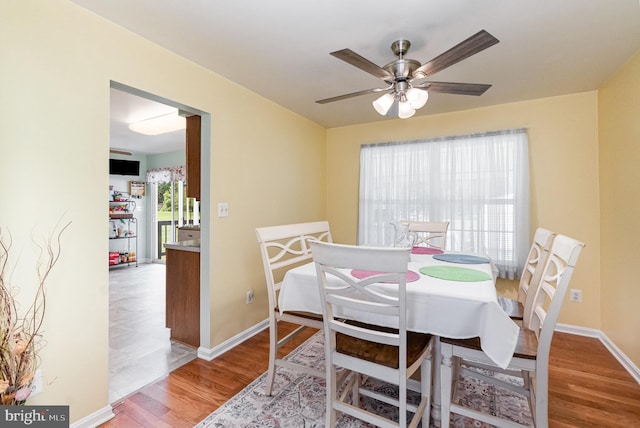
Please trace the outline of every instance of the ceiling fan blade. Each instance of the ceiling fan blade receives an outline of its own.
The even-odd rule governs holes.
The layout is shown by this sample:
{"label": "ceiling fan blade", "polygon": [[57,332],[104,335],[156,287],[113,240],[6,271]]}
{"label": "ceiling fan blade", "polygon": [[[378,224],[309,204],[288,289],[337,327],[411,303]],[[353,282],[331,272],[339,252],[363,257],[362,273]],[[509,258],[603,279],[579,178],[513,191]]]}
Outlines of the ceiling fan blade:
{"label": "ceiling fan blade", "polygon": [[418,85],[413,85],[415,88],[426,89],[433,92],[446,93],[451,94],[480,96],[489,89],[492,85],[488,84],[460,83],[450,82],[425,82],[424,84]]}
{"label": "ceiling fan blade", "polygon": [[395,77],[389,72],[363,57],[349,49],[342,49],[342,50],[331,52],[330,55],[342,60],[372,75],[390,83]]}
{"label": "ceiling fan blade", "polygon": [[393,85],[386,88],[377,88],[365,90],[360,91],[342,95],[315,101],[319,104],[323,104],[341,100],[350,98],[371,93],[384,92],[393,89]]}
{"label": "ceiling fan blade", "polygon": [[440,55],[416,69],[412,76],[417,79],[430,76],[471,56],[499,42],[499,40],[485,30],[482,30]]}

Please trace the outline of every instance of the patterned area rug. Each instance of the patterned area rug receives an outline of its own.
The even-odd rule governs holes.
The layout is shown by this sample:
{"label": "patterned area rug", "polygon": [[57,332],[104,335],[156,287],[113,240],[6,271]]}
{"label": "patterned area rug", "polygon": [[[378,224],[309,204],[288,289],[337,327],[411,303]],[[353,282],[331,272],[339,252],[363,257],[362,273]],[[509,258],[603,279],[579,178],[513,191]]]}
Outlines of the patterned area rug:
{"label": "patterned area rug", "polygon": [[[195,428],[315,428],[324,427],[325,407],[325,383],[323,379],[293,371],[286,368],[278,368],[271,397],[265,394],[265,373],[222,406],[199,423]],[[494,415],[504,415],[520,423],[533,426],[526,398],[503,388],[499,388],[471,377],[460,376],[456,401]],[[317,333],[285,358],[313,367],[324,367],[323,337],[321,333]],[[378,402],[367,397],[362,397],[363,404],[380,414],[397,419],[397,409],[393,406]],[[491,425],[457,415],[452,415],[452,426],[458,428],[487,428]],[[370,424],[339,414],[337,426],[343,428],[371,428]],[[397,393],[397,389],[374,379],[367,379],[367,387]],[[517,383],[515,378],[508,379]],[[409,397],[415,401],[418,397]]]}

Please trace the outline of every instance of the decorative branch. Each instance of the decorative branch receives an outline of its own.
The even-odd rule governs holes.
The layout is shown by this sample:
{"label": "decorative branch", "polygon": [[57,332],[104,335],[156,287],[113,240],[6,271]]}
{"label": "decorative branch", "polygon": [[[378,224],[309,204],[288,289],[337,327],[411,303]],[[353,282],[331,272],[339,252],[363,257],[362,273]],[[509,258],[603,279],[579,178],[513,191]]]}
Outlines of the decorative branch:
{"label": "decorative branch", "polygon": [[10,288],[6,275],[9,253],[12,244],[11,235],[0,226],[0,405],[16,405],[23,404],[32,392],[29,387],[39,363],[39,355],[42,345],[42,336],[41,331],[46,310],[46,302],[45,283],[54,266],[58,262],[61,252],[61,237],[64,231],[70,226],[71,222],[61,225],[60,220],[54,228],[53,232],[42,243],[32,236],[32,240],[39,250],[39,254],[36,265],[36,271],[38,279],[38,286],[33,301],[23,316],[18,315],[16,300],[16,289]]}

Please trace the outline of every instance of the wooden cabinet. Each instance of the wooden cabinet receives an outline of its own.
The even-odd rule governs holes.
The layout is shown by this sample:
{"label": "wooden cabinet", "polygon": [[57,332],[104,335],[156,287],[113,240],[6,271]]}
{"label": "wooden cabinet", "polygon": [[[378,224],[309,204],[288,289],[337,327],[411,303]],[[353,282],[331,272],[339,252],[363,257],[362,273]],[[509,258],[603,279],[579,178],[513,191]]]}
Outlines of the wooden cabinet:
{"label": "wooden cabinet", "polygon": [[200,253],[195,251],[168,249],[166,259],[166,325],[171,331],[171,339],[194,347],[199,347],[200,333]]}
{"label": "wooden cabinet", "polygon": [[187,142],[186,147],[187,197],[192,197],[200,202],[200,186],[201,164],[201,117],[198,115],[193,115],[186,118],[186,138]]}

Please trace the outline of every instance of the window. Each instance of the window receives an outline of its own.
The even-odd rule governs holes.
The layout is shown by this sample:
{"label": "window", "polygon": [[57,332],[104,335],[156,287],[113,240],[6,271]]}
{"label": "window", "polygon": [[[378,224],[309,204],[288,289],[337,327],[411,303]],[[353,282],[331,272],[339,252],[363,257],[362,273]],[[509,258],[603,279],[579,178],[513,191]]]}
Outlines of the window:
{"label": "window", "polygon": [[463,251],[487,254],[493,259],[501,277],[512,279],[519,277],[529,249],[529,187],[528,144],[525,129],[511,130],[397,143],[381,143],[362,146],[360,160],[360,186],[358,242],[362,245],[391,245],[393,241],[393,228],[390,223],[403,220],[422,221],[450,221],[447,239],[447,249],[451,251]]}
{"label": "window", "polygon": [[200,225],[200,211],[199,202],[193,198],[187,198],[186,193],[186,167],[182,166],[151,169],[147,171],[146,179],[150,186],[156,208],[152,214],[154,225],[152,237],[152,245],[156,249],[155,260],[164,259],[166,255],[165,243],[177,241],[177,228],[186,225]]}

